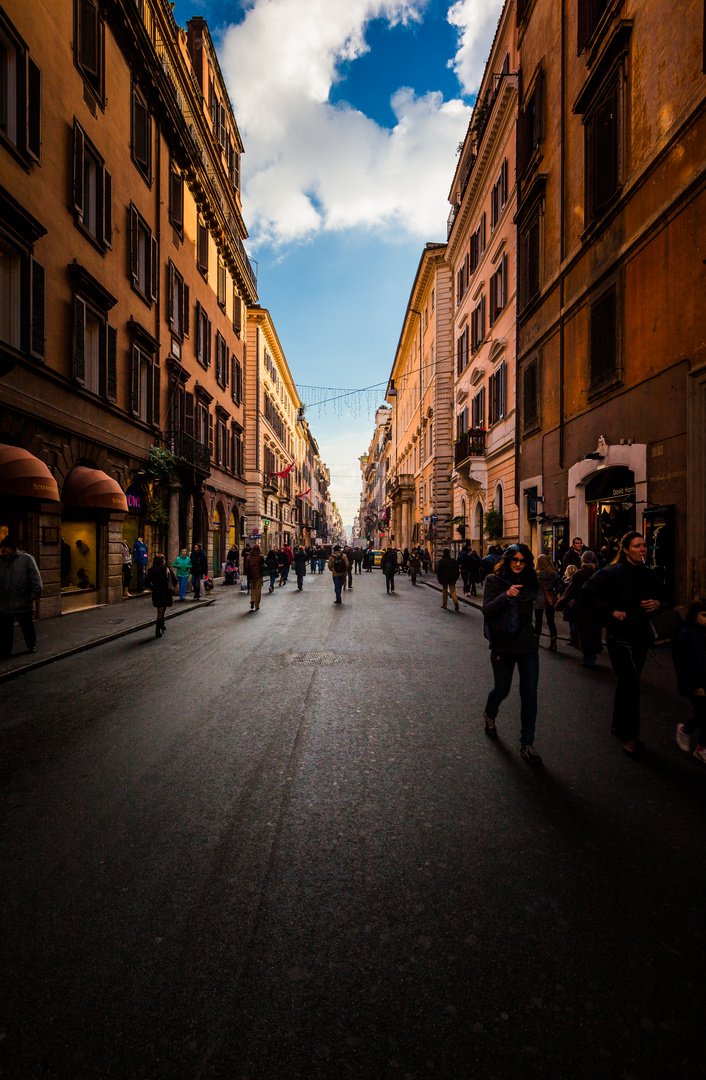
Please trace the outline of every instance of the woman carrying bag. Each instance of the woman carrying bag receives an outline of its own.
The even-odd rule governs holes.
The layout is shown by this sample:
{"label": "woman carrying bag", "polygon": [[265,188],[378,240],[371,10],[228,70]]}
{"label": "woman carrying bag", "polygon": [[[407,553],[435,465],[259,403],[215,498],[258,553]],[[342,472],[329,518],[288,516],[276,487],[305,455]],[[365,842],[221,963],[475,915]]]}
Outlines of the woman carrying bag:
{"label": "woman carrying bag", "polygon": [[484,716],[486,734],[494,738],[497,734],[496,721],[500,705],[510,691],[515,665],[519,671],[521,711],[520,755],[531,764],[540,765],[543,761],[533,747],[537,709],[537,691],[539,667],[538,646],[533,627],[534,604],[539,587],[532,554],[525,544],[509,546],[496,566],[495,572],[486,576],[483,595],[484,633],[490,644],[491,660],[495,681],[487,700]]}
{"label": "woman carrying bag", "polygon": [[155,637],[160,638],[165,631],[165,612],[167,608],[172,606],[173,589],[176,584],[176,577],[166,563],[164,555],[160,554],[155,554],[152,566],[145,577],[145,584],[151,589],[153,606],[157,609],[157,619],[155,627]]}
{"label": "woman carrying bag", "polygon": [[535,636],[539,642],[542,631],[543,619],[545,615],[550,636],[549,651],[557,651],[557,633],[554,610],[560,586],[560,578],[548,556],[542,553],[537,560],[538,593],[534,602]]}

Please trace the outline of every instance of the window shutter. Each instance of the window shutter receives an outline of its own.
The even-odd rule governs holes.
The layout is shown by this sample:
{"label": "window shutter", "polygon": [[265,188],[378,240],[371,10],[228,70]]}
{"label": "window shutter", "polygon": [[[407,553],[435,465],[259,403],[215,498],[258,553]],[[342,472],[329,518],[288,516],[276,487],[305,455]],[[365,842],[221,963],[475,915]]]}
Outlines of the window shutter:
{"label": "window shutter", "polygon": [[135,207],[131,205],[129,209],[129,227],[130,233],[129,246],[129,260],[130,274],[134,285],[137,284],[138,276],[138,215]]}
{"label": "window shutter", "polygon": [[151,237],[151,256],[150,279],[150,295],[152,300],[156,302],[158,298],[158,267],[159,263],[158,242],[156,237]]}
{"label": "window shutter", "polygon": [[101,397],[107,398],[107,328],[105,324],[101,324],[99,328],[99,354],[98,377],[98,392]]}
{"label": "window shutter", "polygon": [[160,427],[160,404],[161,382],[161,373],[159,363],[155,362],[152,366],[152,389],[153,393],[152,420],[153,425],[158,428]]}
{"label": "window shutter", "polygon": [[591,305],[590,325],[591,331],[590,381],[593,388],[612,379],[617,373],[616,338],[616,290],[614,286]]}
{"label": "window shutter", "polygon": [[611,94],[597,107],[593,121],[593,134],[595,149],[593,157],[594,179],[594,213],[600,211],[610,199],[617,189],[618,183],[617,130],[617,90],[614,88]]}
{"label": "window shutter", "polygon": [[173,225],[179,230],[183,230],[183,181],[181,176],[173,167],[170,171],[170,198],[171,220]]}
{"label": "window shutter", "polygon": [[213,416],[209,411],[208,416],[208,444],[210,457],[213,458],[214,454],[214,425]]}
{"label": "window shutter", "polygon": [[495,320],[495,315],[497,304],[497,274],[493,274],[490,280],[490,324],[492,325]]}
{"label": "window shutter", "polygon": [[230,380],[230,374],[229,370],[230,362],[230,356],[228,347],[224,338],[223,340],[223,361],[224,383],[225,387],[228,387]]}
{"label": "window shutter", "polygon": [[168,279],[167,302],[167,320],[173,333],[175,329],[175,276],[174,267],[170,259],[168,266]]}
{"label": "window shutter", "polygon": [[131,410],[134,416],[139,416],[139,387],[140,365],[140,354],[137,346],[133,345],[131,352]]}
{"label": "window shutter", "polygon": [[206,319],[205,322],[206,345],[205,354],[205,359],[206,367],[211,367],[211,347],[212,325],[210,320]]}
{"label": "window shutter", "polygon": [[149,168],[149,115],[146,104],[142,100],[137,90],[133,90],[133,152],[136,162],[146,173]]}
{"label": "window shutter", "polygon": [[81,384],[85,384],[85,326],[86,306],[83,300],[75,295],[73,305],[73,375],[75,380]]}
{"label": "window shutter", "polygon": [[198,360],[205,365],[205,361],[204,357],[205,353],[204,328],[200,304],[197,300],[195,314],[195,353]]}
{"label": "window shutter", "polygon": [[74,149],[73,172],[73,202],[74,208],[79,214],[83,215],[84,205],[84,134],[77,122],[74,122]]}
{"label": "window shutter", "polygon": [[39,162],[41,154],[41,70],[27,53],[26,85],[27,89],[27,151],[34,160]]}
{"label": "window shutter", "polygon": [[117,403],[117,329],[111,326],[107,326],[107,351],[106,374],[106,396],[109,401]]}
{"label": "window shutter", "polygon": [[190,392],[185,392],[184,419],[184,426],[185,434],[193,438],[194,436],[194,395]]}
{"label": "window shutter", "polygon": [[30,262],[30,284],[29,297],[30,301],[29,324],[29,351],[31,356],[38,360],[45,360],[46,289],[46,272],[44,267],[32,258]]}
{"label": "window shutter", "polygon": [[233,326],[236,333],[240,334],[242,327],[242,317],[241,300],[236,290],[234,288],[233,297]]}
{"label": "window shutter", "polygon": [[106,246],[110,247],[112,244],[112,179],[111,175],[107,170],[103,169],[103,191],[102,195],[103,209],[103,240]]}
{"label": "window shutter", "polygon": [[154,363],[146,363],[147,373],[146,399],[144,406],[145,422],[151,425],[153,422],[153,398],[154,376]]}
{"label": "window shutter", "polygon": [[532,362],[525,369],[523,373],[523,428],[525,431],[530,430],[536,426],[537,418],[537,366],[536,362]]}
{"label": "window shutter", "polygon": [[585,47],[591,32],[591,0],[579,0],[577,5],[578,13],[578,29],[577,52],[579,56]]}
{"label": "window shutter", "polygon": [[506,204],[508,196],[508,163],[506,158],[502,162],[501,177],[501,185],[502,187],[501,196],[502,206]]}
{"label": "window shutter", "polygon": [[481,217],[481,252],[485,250],[486,244],[486,214],[484,210]]}
{"label": "window shutter", "polygon": [[188,285],[184,282],[182,292],[183,303],[182,320],[183,336],[188,337],[190,333],[190,290]]}
{"label": "window shutter", "polygon": [[88,73],[97,77],[99,72],[99,33],[97,8],[91,0],[80,0],[79,19],[79,58],[82,66]]}
{"label": "window shutter", "polygon": [[485,294],[482,295],[480,305],[480,312],[479,343],[482,342],[485,337]]}
{"label": "window shutter", "polygon": [[501,283],[500,308],[504,308],[507,303],[508,295],[508,259],[505,253],[502,258],[501,267],[502,272]]}
{"label": "window shutter", "polygon": [[540,67],[537,77],[533,94],[533,117],[532,150],[539,144],[542,136],[543,119],[542,115],[543,107],[543,72]]}
{"label": "window shutter", "polygon": [[208,270],[208,242],[209,238],[208,229],[199,222],[198,225],[198,250],[197,254],[198,262],[198,267],[202,273],[207,274]]}

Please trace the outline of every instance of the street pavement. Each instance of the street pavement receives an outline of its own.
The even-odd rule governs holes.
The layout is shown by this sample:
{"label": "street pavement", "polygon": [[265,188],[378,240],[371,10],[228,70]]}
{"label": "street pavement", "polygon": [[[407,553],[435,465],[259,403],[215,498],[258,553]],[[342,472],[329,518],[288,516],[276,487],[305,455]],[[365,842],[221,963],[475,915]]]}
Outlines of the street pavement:
{"label": "street pavement", "polygon": [[649,680],[644,700],[644,755],[629,761],[609,733],[613,678],[604,660],[595,671],[582,668],[574,651],[542,652],[536,746],[545,765],[534,769],[518,757],[519,705],[516,687],[501,709],[497,742],[483,735],[482,712],[491,677],[478,609],[442,610],[438,593],[400,579],[391,597],[379,572],[354,577],[354,590],[336,607],[329,573],[265,594],[258,614],[237,590],[219,589],[217,604],[169,621],[161,641],[144,628],[0,685],[0,760],[2,764],[2,948],[0,1076],[9,1078],[291,1080],[549,1077],[643,1079],[703,1077],[705,770],[675,748],[674,725],[684,709],[665,680]]}

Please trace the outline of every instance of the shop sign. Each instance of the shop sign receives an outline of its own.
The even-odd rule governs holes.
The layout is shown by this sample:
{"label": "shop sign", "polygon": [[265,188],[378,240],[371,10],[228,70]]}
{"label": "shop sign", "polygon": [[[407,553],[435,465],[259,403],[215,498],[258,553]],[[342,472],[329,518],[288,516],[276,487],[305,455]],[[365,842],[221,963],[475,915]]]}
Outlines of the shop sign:
{"label": "shop sign", "polygon": [[594,502],[611,500],[622,501],[628,500],[635,497],[635,483],[633,471],[623,466],[618,466],[602,470],[585,485],[585,502]]}
{"label": "shop sign", "polygon": [[128,511],[131,513],[141,513],[143,506],[142,507],[143,494],[141,488],[135,485],[130,485],[126,490],[125,495],[128,507]]}

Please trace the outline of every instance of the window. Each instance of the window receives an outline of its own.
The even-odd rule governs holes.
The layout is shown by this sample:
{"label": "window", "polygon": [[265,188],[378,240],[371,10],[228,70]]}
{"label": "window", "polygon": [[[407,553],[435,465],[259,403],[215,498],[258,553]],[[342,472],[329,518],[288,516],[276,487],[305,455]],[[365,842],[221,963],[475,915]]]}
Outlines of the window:
{"label": "window", "polygon": [[578,0],[578,34],[577,53],[581,54],[597,27],[603,15],[612,4],[612,0]]}
{"label": "window", "polygon": [[132,158],[138,169],[151,185],[152,145],[151,119],[145,97],[137,87],[133,85],[132,94],[132,131],[131,148]]}
{"label": "window", "polygon": [[520,232],[520,305],[523,309],[540,291],[540,223],[539,210],[537,210]]}
{"label": "window", "polygon": [[197,244],[196,248],[197,262],[197,267],[206,280],[208,276],[209,248],[209,233],[207,228],[199,218],[197,225]]}
{"label": "window", "polygon": [[181,342],[189,335],[189,287],[185,283],[182,276],[170,260],[168,267],[168,307],[167,316],[172,334]]}
{"label": "window", "polygon": [[485,338],[485,296],[483,293],[479,303],[473,311],[471,315],[471,349],[474,353],[479,347]]}
{"label": "window", "polygon": [[500,174],[492,190],[491,197],[491,233],[496,226],[502,211],[507,203],[508,187],[508,166],[507,159],[504,159],[501,168]]}
{"label": "window", "polygon": [[469,351],[468,348],[469,340],[468,327],[466,326],[464,330],[457,340],[457,374],[460,375],[465,368],[468,362]]}
{"label": "window", "polygon": [[[457,275],[457,303],[459,305],[468,287],[470,276],[470,263],[469,254],[467,253],[462,263]],[[416,339],[415,341],[415,352],[416,350]]]}
{"label": "window", "polygon": [[26,250],[21,250],[0,235],[0,344],[28,354],[34,359],[43,360],[45,356],[46,271]]}
{"label": "window", "polygon": [[27,164],[31,158],[39,163],[41,150],[41,72],[30,56],[24,43],[0,9],[0,132],[13,153]]}
{"label": "window", "polygon": [[486,215],[483,211],[478,227],[471,237],[470,243],[469,260],[469,266],[470,274],[473,274],[479,264],[481,255],[485,249],[486,243]]}
{"label": "window", "polygon": [[231,183],[235,192],[238,193],[240,185],[240,155],[237,149],[231,142],[230,136],[228,136],[227,157],[228,172]]}
{"label": "window", "polygon": [[498,266],[490,280],[490,305],[489,324],[492,325],[495,321],[507,302],[507,256],[503,255]]}
{"label": "window", "polygon": [[160,401],[161,375],[159,365],[153,361],[153,354],[144,349],[138,343],[133,343],[131,351],[131,411],[136,418],[155,427],[159,428],[160,412]]}
{"label": "window", "polygon": [[232,439],[231,462],[232,471],[238,476],[242,476],[244,472],[244,447],[241,427],[233,422],[231,435]]}
{"label": "window", "polygon": [[457,422],[456,426],[457,430],[457,439],[468,430],[468,410],[466,406],[457,416]]}
{"label": "window", "polygon": [[618,376],[617,292],[617,288],[614,283],[606,292],[591,304],[590,311],[590,390],[600,390],[613,383]]}
{"label": "window", "polygon": [[224,311],[226,306],[226,268],[224,263],[220,257],[218,258],[217,273],[217,301],[219,305]]}
{"label": "window", "polygon": [[110,173],[105,169],[103,159],[88,139],[78,122],[74,120],[73,185],[73,202],[76,224],[87,233],[102,250],[112,245],[112,216],[111,197],[112,182]]}
{"label": "window", "polygon": [[113,402],[117,402],[117,331],[107,323],[106,313],[87,297],[76,293],[73,302],[73,374],[76,381],[91,392]]}
{"label": "window", "polygon": [[490,404],[489,417],[489,426],[493,425],[505,417],[506,413],[506,366],[503,361],[489,378],[489,400]]}
{"label": "window", "polygon": [[103,100],[104,72],[104,24],[95,0],[75,0],[75,34],[74,57],[75,63],[83,78],[101,104]]}
{"label": "window", "polygon": [[482,387],[475,395],[471,403],[471,426],[475,429],[485,428],[485,387]]}
{"label": "window", "polygon": [[149,305],[157,299],[158,287],[158,247],[157,242],[150,229],[133,204],[129,206],[130,248],[130,275],[133,287]]}
{"label": "window", "polygon": [[208,368],[211,363],[211,339],[212,325],[205,311],[197,301],[196,308],[195,331],[195,350],[197,358],[204,368]]}
{"label": "window", "polygon": [[499,517],[499,524],[502,532],[504,529],[504,498],[502,485],[498,484],[495,491],[495,497],[493,507]]}
{"label": "window", "polygon": [[215,367],[216,379],[219,385],[223,388],[227,386],[229,375],[229,351],[224,337],[217,330],[216,335],[216,363]]}
{"label": "window", "polygon": [[232,399],[237,406],[242,402],[242,365],[237,359],[234,352],[231,357],[232,365],[231,391],[232,395]]}
{"label": "window", "polygon": [[534,359],[524,366],[522,380],[522,390],[523,432],[530,432],[539,426],[539,398],[538,375],[538,361]]}
{"label": "window", "polygon": [[228,469],[230,466],[230,442],[226,424],[226,420],[219,416],[216,422],[215,443],[215,459],[217,464],[223,468]]}
{"label": "window", "polygon": [[184,214],[184,179],[173,161],[170,166],[169,211],[170,222],[180,235],[183,236]]}
{"label": "window", "polygon": [[234,284],[233,291],[233,328],[236,334],[240,336],[242,329],[242,303]]}
{"label": "window", "polygon": [[603,212],[619,188],[619,157],[618,92],[617,83],[613,83],[604,93],[596,104],[586,115],[584,120],[586,176],[586,200],[587,222],[591,221]]}
{"label": "window", "polygon": [[523,172],[527,169],[535,154],[539,150],[543,132],[543,72],[539,67],[533,84],[519,117],[520,171]]}

